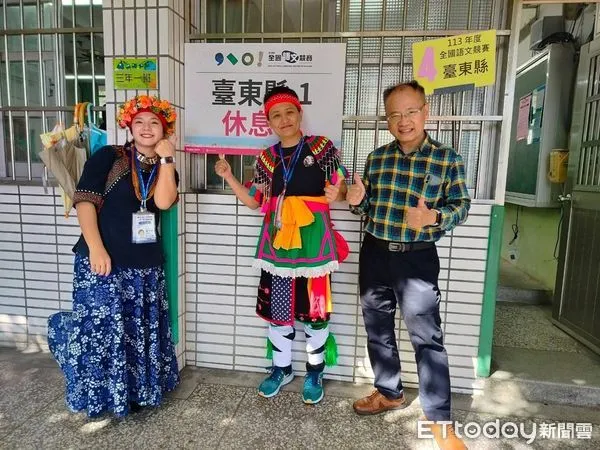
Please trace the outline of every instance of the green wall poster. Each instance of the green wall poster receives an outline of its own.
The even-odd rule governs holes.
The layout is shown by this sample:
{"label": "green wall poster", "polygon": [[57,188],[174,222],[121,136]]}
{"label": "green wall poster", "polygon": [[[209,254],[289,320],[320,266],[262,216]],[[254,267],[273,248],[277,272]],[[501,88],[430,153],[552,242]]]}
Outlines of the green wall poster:
{"label": "green wall poster", "polygon": [[157,78],[157,58],[126,58],[120,59],[118,58],[113,61],[113,71],[114,89],[158,89]]}

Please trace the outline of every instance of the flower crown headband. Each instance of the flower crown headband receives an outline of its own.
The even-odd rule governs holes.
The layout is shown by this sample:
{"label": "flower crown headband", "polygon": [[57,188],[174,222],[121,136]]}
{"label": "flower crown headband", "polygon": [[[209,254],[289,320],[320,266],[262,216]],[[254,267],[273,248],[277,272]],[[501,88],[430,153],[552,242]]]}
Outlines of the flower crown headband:
{"label": "flower crown headband", "polygon": [[117,118],[117,122],[121,128],[131,128],[134,117],[141,112],[150,112],[156,115],[161,122],[166,136],[170,136],[175,130],[175,123],[177,115],[171,104],[166,100],[162,100],[156,96],[142,95],[138,95],[121,105]]}

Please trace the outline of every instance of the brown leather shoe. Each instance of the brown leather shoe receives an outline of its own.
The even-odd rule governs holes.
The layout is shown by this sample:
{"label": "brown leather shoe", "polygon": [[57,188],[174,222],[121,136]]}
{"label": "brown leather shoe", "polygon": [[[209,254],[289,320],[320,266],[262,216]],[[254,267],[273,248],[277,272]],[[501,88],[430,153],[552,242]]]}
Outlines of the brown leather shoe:
{"label": "brown leather shoe", "polygon": [[406,407],[406,401],[403,395],[397,399],[389,399],[382,394],[378,390],[374,390],[370,395],[362,398],[354,402],[353,408],[356,413],[360,415],[372,415],[381,413],[390,410],[400,409]]}
{"label": "brown leather shoe", "polygon": [[[433,423],[429,425],[431,433],[433,436],[440,450],[467,450],[467,448],[463,441],[455,434],[454,427],[449,424],[441,424]],[[428,420],[424,418],[421,420]]]}

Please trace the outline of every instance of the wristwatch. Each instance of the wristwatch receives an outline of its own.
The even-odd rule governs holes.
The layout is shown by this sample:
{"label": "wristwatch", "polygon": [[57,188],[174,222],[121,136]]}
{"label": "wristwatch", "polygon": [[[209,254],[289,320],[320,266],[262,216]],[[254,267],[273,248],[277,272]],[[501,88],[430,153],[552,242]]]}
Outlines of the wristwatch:
{"label": "wristwatch", "polygon": [[441,211],[437,210],[433,210],[436,212],[436,220],[434,224],[431,225],[434,226],[439,226],[441,223],[442,219],[442,215]]}
{"label": "wristwatch", "polygon": [[172,156],[169,156],[165,157],[161,157],[160,159],[160,163],[161,165],[166,164],[170,164],[175,163],[175,158]]}

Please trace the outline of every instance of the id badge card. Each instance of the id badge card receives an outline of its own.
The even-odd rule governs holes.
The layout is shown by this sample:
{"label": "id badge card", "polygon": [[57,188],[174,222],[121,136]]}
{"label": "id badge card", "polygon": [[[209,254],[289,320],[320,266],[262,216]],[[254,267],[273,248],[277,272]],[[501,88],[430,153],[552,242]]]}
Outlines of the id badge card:
{"label": "id badge card", "polygon": [[137,244],[152,243],[156,242],[156,235],[155,216],[153,213],[146,211],[140,211],[132,214],[132,243]]}

